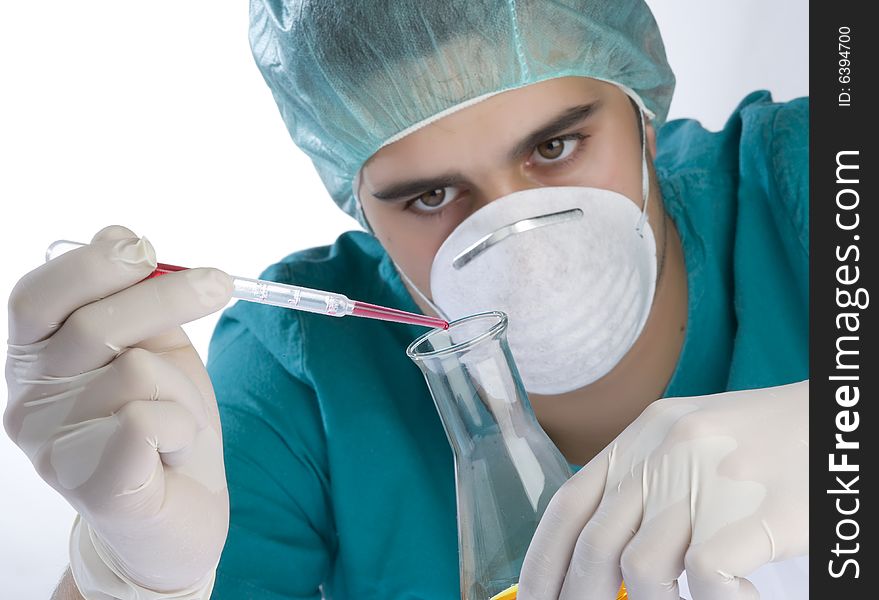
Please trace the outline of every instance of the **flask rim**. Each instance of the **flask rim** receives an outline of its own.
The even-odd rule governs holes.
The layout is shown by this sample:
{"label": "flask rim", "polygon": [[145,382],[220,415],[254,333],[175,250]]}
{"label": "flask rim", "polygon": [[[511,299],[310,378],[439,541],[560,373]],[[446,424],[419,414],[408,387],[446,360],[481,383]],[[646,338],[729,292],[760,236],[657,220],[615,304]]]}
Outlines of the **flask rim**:
{"label": "flask rim", "polygon": [[[501,311],[488,311],[471,315],[449,322],[448,329],[436,329],[429,331],[415,339],[407,348],[406,353],[412,360],[417,361],[459,353],[473,347],[487,339],[496,337],[500,333],[506,330],[508,323],[508,315]],[[457,326],[476,320],[488,318],[492,317],[497,320],[492,326],[473,337],[457,343],[452,344],[447,347],[436,349],[425,352],[416,349],[434,336],[447,335]]]}

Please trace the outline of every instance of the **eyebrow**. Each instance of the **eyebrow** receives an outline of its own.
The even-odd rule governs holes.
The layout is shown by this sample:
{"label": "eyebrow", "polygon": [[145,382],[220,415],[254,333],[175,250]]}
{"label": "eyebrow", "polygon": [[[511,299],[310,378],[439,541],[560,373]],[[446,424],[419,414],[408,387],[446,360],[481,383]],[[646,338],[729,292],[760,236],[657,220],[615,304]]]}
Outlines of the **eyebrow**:
{"label": "eyebrow", "polygon": [[462,174],[456,173],[451,173],[435,177],[415,180],[405,181],[393,184],[379,191],[371,192],[374,197],[384,201],[391,201],[406,197],[414,196],[432,190],[458,185],[466,181]]}
{"label": "eyebrow", "polygon": [[[567,129],[582,122],[595,113],[600,106],[600,101],[595,101],[588,104],[570,107],[550,121],[528,135],[519,142],[515,146],[508,154],[509,160],[514,160],[527,153],[531,152],[535,146],[558,135]],[[439,176],[395,183],[372,193],[375,198],[385,201],[391,201],[420,194],[426,191],[458,185],[467,181],[461,173],[451,172]]]}
{"label": "eyebrow", "polygon": [[595,113],[600,106],[599,100],[588,104],[575,106],[566,110],[554,119],[528,135],[513,148],[507,156],[512,160],[532,151],[534,147],[557,136],[567,129],[582,122]]}

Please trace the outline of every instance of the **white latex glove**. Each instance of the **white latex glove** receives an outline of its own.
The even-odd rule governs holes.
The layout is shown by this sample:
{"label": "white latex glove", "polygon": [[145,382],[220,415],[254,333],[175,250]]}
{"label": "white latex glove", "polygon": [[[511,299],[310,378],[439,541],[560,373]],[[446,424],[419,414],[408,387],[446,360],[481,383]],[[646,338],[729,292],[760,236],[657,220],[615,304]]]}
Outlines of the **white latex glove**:
{"label": "white latex glove", "polygon": [[665,399],[653,403],[607,447],[557,491],[539,525],[526,556],[520,578],[519,600],[578,599],[613,600],[623,579],[631,600],[678,600],[677,578],[685,568],[694,600],[716,600],[758,598],[755,587],[744,577],[764,564],[808,553],[808,381],[784,386],[698,397]]}
{"label": "white latex glove", "polygon": [[87,600],[110,598],[199,598],[209,593],[228,527],[228,503],[218,410],[207,372],[180,325],[223,308],[230,299],[232,284],[229,275],[214,269],[194,269],[141,281],[156,267],[155,252],[147,240],[117,225],[98,232],[90,245],[68,252],[25,275],[16,285],[9,300],[9,346],[6,370],[9,399],[3,422],[10,437],[28,455],[39,475],[79,512],[71,539],[71,569],[80,592]]}

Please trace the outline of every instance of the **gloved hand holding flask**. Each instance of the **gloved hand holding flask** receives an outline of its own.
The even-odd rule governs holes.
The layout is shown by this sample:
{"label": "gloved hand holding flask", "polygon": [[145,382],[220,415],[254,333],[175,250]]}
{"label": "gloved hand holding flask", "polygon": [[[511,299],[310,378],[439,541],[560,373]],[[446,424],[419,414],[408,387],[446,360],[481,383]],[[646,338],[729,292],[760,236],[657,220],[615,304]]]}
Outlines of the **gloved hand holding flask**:
{"label": "gloved hand holding flask", "polygon": [[693,599],[752,599],[760,596],[747,576],[763,565],[808,553],[808,381],[789,385],[695,397],[671,398],[656,401],[606,448],[562,487],[549,505],[525,557],[518,596],[523,600],[549,600],[590,597],[611,599],[623,578],[632,599],[678,600],[678,577],[684,569]]}

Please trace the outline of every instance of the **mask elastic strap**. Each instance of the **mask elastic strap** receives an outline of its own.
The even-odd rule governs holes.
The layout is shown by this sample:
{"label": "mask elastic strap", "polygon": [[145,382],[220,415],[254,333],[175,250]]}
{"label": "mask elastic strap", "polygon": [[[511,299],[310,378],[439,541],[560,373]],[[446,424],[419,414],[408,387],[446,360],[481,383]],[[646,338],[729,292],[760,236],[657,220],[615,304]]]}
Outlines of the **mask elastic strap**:
{"label": "mask elastic strap", "polygon": [[441,309],[419,289],[396,262],[392,258],[391,260],[400,276],[416,293],[424,302],[442,318],[448,321],[450,320],[447,314]]}
{"label": "mask elastic strap", "polygon": [[[422,292],[406,274],[400,266],[388,255],[398,274],[419,297],[433,310],[442,318],[448,321],[448,316],[431,300]],[[360,172],[359,169],[355,176],[353,187],[354,192],[353,195],[355,203],[356,217],[369,233],[375,237],[375,233],[367,219],[358,195],[355,191],[359,189]]]}
{"label": "mask elastic strap", "polygon": [[643,228],[647,220],[647,210],[649,199],[649,173],[647,168],[646,153],[646,127],[643,110],[638,109],[641,126],[640,128],[641,132],[642,176],[642,191],[643,205],[642,212],[639,218],[636,230],[639,236],[643,237]]}

